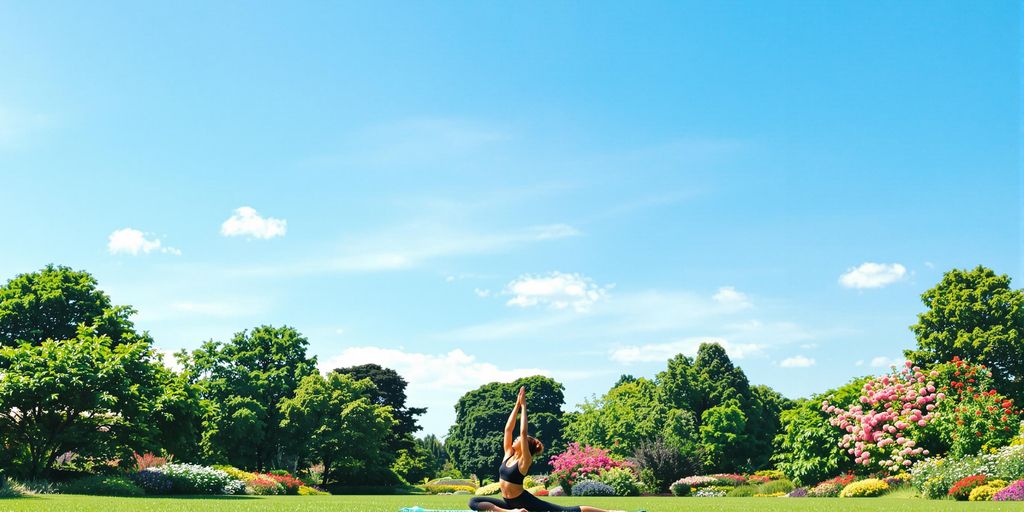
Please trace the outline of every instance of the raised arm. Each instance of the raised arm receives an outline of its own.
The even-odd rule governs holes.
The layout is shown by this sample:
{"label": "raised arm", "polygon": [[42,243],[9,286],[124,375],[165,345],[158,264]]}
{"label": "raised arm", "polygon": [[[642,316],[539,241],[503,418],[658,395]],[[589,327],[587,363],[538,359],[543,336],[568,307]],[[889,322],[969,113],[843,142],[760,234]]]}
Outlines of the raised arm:
{"label": "raised arm", "polygon": [[512,448],[513,437],[512,436],[515,424],[517,414],[524,403],[525,387],[521,387],[517,399],[516,403],[508,419],[504,429],[503,448],[506,455]]}
{"label": "raised arm", "polygon": [[520,419],[520,449],[519,454],[520,459],[519,464],[521,472],[525,475],[532,462],[532,454],[530,450],[530,446],[528,432],[528,424],[525,398],[521,401],[520,410],[521,414]]}

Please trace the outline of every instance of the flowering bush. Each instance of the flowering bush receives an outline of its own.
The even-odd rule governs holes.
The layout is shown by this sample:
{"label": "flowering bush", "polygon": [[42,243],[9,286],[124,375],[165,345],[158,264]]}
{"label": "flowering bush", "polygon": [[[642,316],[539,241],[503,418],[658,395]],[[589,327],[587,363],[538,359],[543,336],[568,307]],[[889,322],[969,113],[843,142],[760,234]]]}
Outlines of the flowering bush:
{"label": "flowering bush", "polygon": [[638,496],[640,493],[639,485],[635,474],[628,469],[622,468],[612,468],[601,471],[597,477],[597,481],[607,484],[614,489],[616,496]]}
{"label": "flowering bush", "polygon": [[322,495],[328,495],[329,493],[314,487],[304,485],[299,487],[297,494],[301,496]]}
{"label": "flowering bush", "polygon": [[683,496],[689,496],[694,488],[691,485],[678,481],[670,484],[670,490],[673,495],[682,497]]}
{"label": "flowering bush", "polygon": [[884,478],[883,481],[892,488],[901,487],[907,485],[910,479],[910,474],[906,472],[902,472],[895,475],[889,476]]}
{"label": "flowering bush", "polygon": [[759,470],[754,473],[752,477],[762,477],[768,480],[778,480],[783,479],[788,477],[780,470]]}
{"label": "flowering bush", "polygon": [[851,474],[847,474],[838,476],[820,483],[808,491],[807,497],[837,497],[844,488],[855,481],[856,477]]}
{"label": "flowering bush", "polygon": [[488,484],[480,487],[476,489],[475,494],[479,496],[485,496],[494,495],[498,494],[501,490],[499,481],[494,483]]}
{"label": "flowering bush", "polygon": [[280,484],[284,488],[285,492],[284,494],[293,495],[298,495],[298,490],[303,484],[301,481],[286,473],[282,475],[282,474],[267,473],[267,474],[257,475],[274,481]]}
{"label": "flowering bush", "polygon": [[1008,485],[1004,488],[995,493],[992,499],[994,501],[1024,501],[1024,480],[1018,480]]}
{"label": "flowering bush", "polygon": [[426,492],[430,494],[453,493],[459,491],[466,491],[472,494],[476,490],[473,486],[465,485],[432,484],[424,484],[422,487]]}
{"label": "flowering bush", "polygon": [[571,494],[574,496],[615,496],[615,489],[604,483],[592,480],[582,480],[571,488]]}
{"label": "flowering bush", "polygon": [[866,479],[854,482],[848,485],[838,494],[842,498],[867,497],[875,497],[883,495],[889,490],[889,486],[884,481],[874,478]]}
{"label": "flowering bush", "polygon": [[548,490],[548,495],[551,496],[565,496],[566,494],[561,486],[557,486]]}
{"label": "flowering bush", "polygon": [[155,495],[161,495],[168,494],[172,491],[173,485],[172,479],[161,472],[150,469],[146,469],[129,475],[129,478],[138,486],[144,490],[146,494]]}
{"label": "flowering bush", "polygon": [[1024,445],[1010,445],[982,455],[947,459],[936,457],[918,462],[911,470],[911,483],[924,497],[937,498],[947,495],[948,491],[960,480],[973,475],[985,475],[992,478],[1015,480],[1024,478]]}
{"label": "flowering bush", "polygon": [[969,494],[968,501],[991,501],[996,493],[1000,490],[1006,487],[1006,481],[997,479],[993,479],[986,483],[986,484],[975,487]]}
{"label": "flowering bush", "polygon": [[855,457],[855,462],[864,466],[875,466],[884,470],[895,471],[902,467],[909,467],[917,457],[929,455],[929,451],[918,446],[915,439],[934,417],[936,404],[945,397],[927,377],[938,377],[938,372],[932,371],[928,376],[908,361],[903,369],[894,369],[892,373],[866,382],[859,403],[845,410],[830,404],[827,400],[822,403],[822,410],[831,415],[830,424],[845,431],[840,445]]}
{"label": "flowering bush", "polygon": [[1017,408],[1012,400],[1000,394],[992,386],[992,373],[985,365],[968,363],[955,356],[951,362],[936,366],[935,370],[939,373],[940,390],[947,398],[937,407],[941,420],[934,425],[941,439],[950,446],[948,455],[956,457],[973,455],[988,448],[996,448],[1010,444],[1017,433],[1020,424],[1022,411]]}
{"label": "flowering bush", "polygon": [[174,457],[159,457],[150,452],[141,455],[136,452],[132,452],[136,463],[136,471],[141,471],[148,468],[161,466],[169,462]]}
{"label": "flowering bush", "polygon": [[744,476],[736,474],[714,474],[716,475],[709,475],[717,480],[713,485],[730,486],[735,486],[744,485],[747,480]]}
{"label": "flowering bush", "polygon": [[172,483],[171,492],[179,494],[192,494],[205,495],[224,494],[237,491],[238,486],[234,483],[228,488],[229,484],[237,480],[229,476],[226,472],[208,467],[190,464],[169,463],[158,467],[149,468],[141,472],[161,472],[170,479]]}
{"label": "flowering bush", "polygon": [[717,478],[710,476],[691,476],[689,477],[681,478],[674,483],[679,484],[684,484],[688,486],[697,488],[715,485],[718,480]]}
{"label": "flowering bush", "polygon": [[548,496],[549,492],[545,489],[542,488],[535,493],[533,493],[537,496]]}
{"label": "flowering bush", "polygon": [[223,471],[233,478],[240,481],[247,482],[251,481],[257,477],[257,474],[249,472],[227,465],[216,465],[212,468]]}
{"label": "flowering bush", "polygon": [[808,496],[808,489],[801,487],[799,487],[790,492],[787,496],[794,498],[800,498]]}
{"label": "flowering bush", "polygon": [[975,488],[985,484],[988,479],[987,475],[972,475],[961,479],[954,484],[949,490],[947,494],[958,501],[967,501],[971,491]]}
{"label": "flowering bush", "polygon": [[550,474],[549,479],[558,483],[562,486],[571,488],[578,482],[585,480],[593,480],[604,470],[629,466],[627,462],[612,459],[607,450],[589,446],[582,446],[577,443],[571,443],[566,451],[551,458],[549,462],[554,470]]}
{"label": "flowering bush", "polygon": [[284,487],[278,482],[263,475],[259,475],[246,483],[246,493],[254,495],[280,495],[285,493]]}
{"label": "flowering bush", "polygon": [[706,487],[697,490],[692,496],[699,497],[725,497],[729,491],[716,487]]}

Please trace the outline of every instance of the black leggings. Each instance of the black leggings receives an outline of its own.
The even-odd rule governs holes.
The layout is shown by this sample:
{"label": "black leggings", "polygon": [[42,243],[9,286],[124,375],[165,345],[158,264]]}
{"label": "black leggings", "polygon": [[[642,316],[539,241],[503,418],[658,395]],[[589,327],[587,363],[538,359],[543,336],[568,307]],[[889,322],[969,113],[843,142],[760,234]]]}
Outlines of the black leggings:
{"label": "black leggings", "polygon": [[520,495],[510,499],[505,499],[486,497],[474,497],[469,500],[469,508],[473,510],[479,510],[478,505],[482,503],[490,503],[504,509],[512,509],[523,508],[531,512],[581,512],[580,506],[566,507],[541,500],[525,490]]}

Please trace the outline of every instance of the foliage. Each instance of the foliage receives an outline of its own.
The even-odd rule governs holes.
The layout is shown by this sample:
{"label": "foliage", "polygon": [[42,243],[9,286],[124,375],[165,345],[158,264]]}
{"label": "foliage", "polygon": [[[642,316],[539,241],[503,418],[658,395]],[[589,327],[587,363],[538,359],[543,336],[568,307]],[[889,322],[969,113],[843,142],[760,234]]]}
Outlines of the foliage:
{"label": "foliage", "polygon": [[971,490],[967,501],[992,501],[995,494],[1006,486],[1006,482],[1001,480],[993,480],[985,484],[978,486]]}
{"label": "foliage", "polygon": [[19,498],[31,494],[31,491],[23,485],[8,478],[0,478],[0,499],[9,498]]}
{"label": "foliage", "polygon": [[[409,383],[394,370],[373,363],[336,369],[332,371],[348,375],[357,381],[365,379],[369,379],[374,384],[374,388],[368,397],[373,404],[391,407],[392,416],[396,422],[395,426],[390,432],[387,442],[388,452],[397,453],[401,450],[411,450],[415,444],[413,434],[421,428],[417,425],[417,417],[425,413],[426,408],[412,408],[407,406],[406,388]],[[402,472],[398,470],[398,474],[405,476]],[[424,472],[432,473],[432,470]]]}
{"label": "foliage", "polygon": [[698,497],[726,497],[731,488],[706,487],[696,490],[693,494],[693,496]]}
{"label": "foliage", "polygon": [[619,467],[617,468],[605,469],[598,474],[597,481],[607,484],[614,489],[616,496],[638,496],[640,493],[639,483],[636,476],[633,472],[625,468]]}
{"label": "foliage", "polygon": [[680,475],[691,474],[701,471],[700,465],[696,457],[684,456],[680,449],[668,443],[662,437],[654,440],[640,443],[633,453],[632,460],[640,471],[642,480],[648,470],[651,478],[650,484],[654,487],[656,492],[664,492],[669,490],[670,483]]}
{"label": "foliage", "polygon": [[471,485],[461,485],[439,484],[424,484],[422,487],[426,492],[432,494],[449,493],[459,491],[466,491],[472,493],[477,489]]}
{"label": "foliage", "polygon": [[582,480],[571,487],[571,492],[572,496],[616,496],[615,489],[609,485],[595,480]]}
{"label": "foliage", "polygon": [[551,457],[551,465],[554,470],[550,475],[550,479],[565,488],[570,488],[582,480],[594,480],[602,471],[625,466],[626,462],[613,459],[607,450],[589,446],[582,446],[577,443],[571,443],[564,453]]}
{"label": "foliage", "polygon": [[703,464],[705,468],[715,470],[725,470],[734,466],[737,454],[737,447],[742,446],[746,439],[746,416],[740,408],[740,403],[734,398],[722,404],[712,407],[704,411],[701,417],[700,436],[700,446],[703,456]]}
{"label": "foliage", "polygon": [[543,455],[534,457],[532,470],[545,472],[551,469],[546,462],[549,456],[559,453],[563,449],[562,434],[562,407],[564,403],[563,385],[554,380],[540,375],[518,379],[510,383],[493,382],[462,395],[455,407],[457,420],[450,428],[445,444],[457,468],[464,473],[481,475],[494,474],[503,457],[502,448],[503,427],[514,404],[520,386],[525,386],[531,435],[543,441],[548,448]]}
{"label": "foliage", "polygon": [[690,495],[693,488],[689,484],[679,481],[675,481],[670,486],[670,491],[673,495],[682,497]]}
{"label": "foliage", "polygon": [[[229,491],[238,489],[238,485],[231,483],[237,481],[223,471],[204,466],[190,464],[170,463],[154,468],[149,468],[139,473],[158,472],[170,478],[172,485],[169,493],[180,494],[214,495],[235,493]],[[226,488],[231,485],[231,489]]]}
{"label": "foliage", "polygon": [[770,480],[777,480],[786,478],[786,474],[779,470],[771,469],[766,470],[761,470],[757,471],[752,475],[759,477],[764,477]]}
{"label": "foliage", "polygon": [[246,482],[246,490],[247,494],[258,495],[281,495],[285,494],[285,489],[283,485],[265,475],[258,475]]}
{"label": "foliage", "polygon": [[753,497],[758,491],[758,487],[751,485],[741,485],[732,488],[727,494],[728,497]]}
{"label": "foliage", "polygon": [[480,496],[486,496],[495,495],[501,492],[500,482],[497,482],[489,484],[477,488],[474,494]]}
{"label": "foliage", "polygon": [[562,486],[556,486],[548,490],[548,495],[551,496],[565,496],[566,494]]}
{"label": "foliage", "polygon": [[140,471],[148,468],[161,466],[169,462],[174,457],[160,457],[155,455],[151,452],[147,452],[141,455],[136,452],[132,452],[136,462],[135,467],[135,471]]}
{"label": "foliage", "polygon": [[566,428],[567,437],[578,443],[595,446],[607,447],[612,454],[619,457],[626,457],[631,455],[641,443],[665,436],[668,423],[668,409],[657,400],[658,389],[654,382],[643,378],[623,382],[610,390],[599,399],[587,401],[580,405],[581,412],[573,416]]}
{"label": "foliage", "polygon": [[186,376],[201,387],[201,396],[210,406],[204,413],[203,447],[208,458],[229,463],[237,467],[262,471],[274,467],[286,467],[296,462],[296,454],[308,439],[289,436],[282,424],[283,414],[280,408],[283,401],[293,396],[303,378],[317,373],[315,357],[307,357],[308,340],[292,327],[261,326],[236,333],[229,343],[209,341],[190,354],[179,353],[178,357]]}
{"label": "foliage", "polygon": [[795,486],[791,480],[785,479],[780,479],[778,480],[772,480],[761,484],[757,486],[757,493],[762,494],[788,493],[794,490]]}
{"label": "foliage", "polygon": [[304,485],[299,488],[297,494],[301,496],[330,495],[325,491],[321,490],[314,487]]}
{"label": "foliage", "polygon": [[935,403],[943,398],[943,394],[938,392],[933,381],[927,379],[939,376],[935,370],[928,374],[908,361],[903,369],[893,369],[892,373],[866,382],[858,403],[845,409],[831,404],[826,400],[822,404],[823,410],[831,415],[830,424],[846,432],[842,437],[841,444],[854,458],[855,463],[868,467],[875,467],[892,472],[911,465],[914,459],[930,453],[926,448],[917,445],[922,430],[934,417]]}
{"label": "foliage", "polygon": [[130,474],[129,478],[147,494],[152,495],[158,495],[171,494],[173,487],[173,481],[171,477],[153,468],[149,468]]}
{"label": "foliage", "polygon": [[948,455],[954,457],[973,455],[985,448],[997,448],[1011,443],[1022,420],[1021,412],[1011,400],[998,393],[992,386],[993,380],[991,370],[984,365],[969,363],[955,356],[951,362],[934,366],[934,372],[938,374],[939,392],[946,397],[938,404],[936,411],[940,418],[933,424],[938,439],[948,450]]}
{"label": "foliage", "polygon": [[955,269],[945,273],[941,281],[934,287],[924,292],[920,297],[927,310],[918,315],[918,322],[911,327],[918,341],[918,350],[907,350],[907,357],[922,366],[949,361],[956,356],[975,363],[983,363],[991,368],[995,387],[1018,402],[1024,401],[1024,359],[1020,356],[1024,351],[1024,291],[1012,289],[1010,276],[996,274],[993,270],[980,266],[970,270]]}
{"label": "foliage", "polygon": [[792,498],[797,498],[808,497],[808,492],[807,488],[803,487],[796,488],[787,495]]}
{"label": "foliage", "polygon": [[955,483],[949,490],[947,494],[958,501],[967,501],[972,490],[986,483],[989,478],[985,475],[972,475],[961,479]]}
{"label": "foliage", "polygon": [[0,379],[0,443],[14,447],[14,458],[23,474],[35,479],[52,467],[58,455],[73,450],[80,455],[112,458],[132,452],[126,446],[143,444],[148,440],[147,423],[148,407],[159,393],[161,370],[148,341],[127,341],[115,345],[108,336],[97,334],[93,328],[82,326],[74,338],[58,341],[45,341],[36,345],[25,344],[0,347],[0,365],[4,378]]}
{"label": "foliage", "polygon": [[126,477],[109,475],[95,475],[62,484],[59,488],[61,493],[106,496],[141,496],[145,494],[145,490]]}
{"label": "foliage", "polygon": [[315,373],[303,378],[293,397],[282,400],[281,407],[283,418],[281,425],[295,439],[304,440],[299,446],[299,460],[314,461],[323,465],[323,483],[338,481],[349,483],[373,483],[382,473],[390,472],[388,455],[381,449],[394,422],[389,407],[372,403],[370,398],[374,392],[373,383],[368,379],[357,381],[342,373],[332,373],[325,377]]}
{"label": "foliage", "polygon": [[273,473],[269,473],[267,474],[258,474],[256,478],[265,478],[276,482],[281,485],[287,495],[297,495],[300,487],[304,484],[299,480],[287,474],[282,475]]}
{"label": "foliage", "polygon": [[874,478],[863,479],[849,484],[840,492],[839,497],[844,498],[871,497],[876,497],[882,495],[889,491],[889,486],[884,481]]}
{"label": "foliage", "polygon": [[738,474],[734,474],[718,473],[720,474],[709,475],[716,480],[712,485],[721,486],[728,486],[733,487],[746,484],[748,480],[743,476]]}
{"label": "foliage", "polygon": [[419,443],[413,442],[411,448],[407,448],[400,449],[397,453],[397,457],[391,467],[393,471],[407,482],[419,482],[428,478],[433,474],[435,470],[432,453]]}
{"label": "foliage", "polygon": [[991,452],[973,456],[946,459],[938,457],[919,462],[911,469],[911,483],[924,497],[933,498],[944,497],[957,481],[972,475],[980,474],[993,478],[1012,480],[1024,478],[1024,445],[1011,445]]}
{"label": "foliage", "polygon": [[816,485],[807,492],[807,497],[837,497],[845,487],[856,481],[856,477],[852,473],[835,477],[821,482]]}
{"label": "foliage", "polygon": [[1004,488],[995,493],[992,499],[994,501],[1024,501],[1024,480],[1018,480],[1011,483]]}

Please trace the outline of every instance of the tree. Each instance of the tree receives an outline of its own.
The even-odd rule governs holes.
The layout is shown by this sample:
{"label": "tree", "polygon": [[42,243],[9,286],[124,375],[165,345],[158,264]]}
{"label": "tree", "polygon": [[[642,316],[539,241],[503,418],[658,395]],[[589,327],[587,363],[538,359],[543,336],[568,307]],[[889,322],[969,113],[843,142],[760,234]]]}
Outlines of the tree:
{"label": "tree", "polygon": [[533,376],[519,379],[510,383],[490,383],[464,394],[456,405],[456,423],[451,426],[445,443],[456,467],[465,474],[488,475],[495,473],[502,458],[502,445],[503,427],[514,404],[519,387],[525,385],[530,434],[544,442],[547,447],[545,454],[534,459],[534,466],[538,472],[550,469],[546,459],[562,450],[562,407],[564,403],[563,386],[555,380],[540,376]]}
{"label": "tree", "polygon": [[764,384],[751,387],[751,402],[747,412],[747,424],[746,432],[747,442],[742,451],[746,466],[753,470],[760,469],[768,466],[772,454],[773,442],[781,427],[780,416],[784,410],[794,407],[793,402]]}
{"label": "tree", "polygon": [[728,472],[740,469],[736,455],[741,449],[740,445],[746,441],[745,435],[747,418],[740,408],[739,401],[732,399],[720,405],[715,406],[704,411],[701,418],[700,435],[700,445],[704,458],[703,462],[705,469],[711,472]]}
{"label": "tree", "polygon": [[37,345],[47,340],[65,340],[75,338],[80,325],[90,326],[96,335],[108,337],[114,345],[124,342],[131,343],[149,336],[135,332],[130,317],[136,312],[130,306],[113,306],[109,297],[100,289],[94,277],[86,272],[73,270],[68,267],[49,265],[38,272],[21,274],[7,282],[0,290],[0,346],[11,346],[23,342]]}
{"label": "tree", "polygon": [[281,426],[282,417],[280,407],[283,400],[291,398],[302,379],[317,372],[315,357],[307,357],[308,340],[292,327],[260,326],[252,330],[237,332],[229,343],[207,342],[190,354],[181,353],[179,359],[189,380],[199,386],[202,398],[209,406],[205,416],[204,451],[209,459],[225,461],[242,468],[264,471],[276,467],[295,466],[295,439],[285,436]]}
{"label": "tree", "polygon": [[734,366],[723,347],[717,343],[702,343],[699,348],[697,355],[691,368],[690,379],[694,389],[693,412],[697,418],[703,418],[703,414],[706,410],[726,403],[734,399],[741,410],[746,410],[750,401],[750,391],[749,382],[743,371],[738,367]]}
{"label": "tree", "polygon": [[665,435],[669,409],[659,402],[657,386],[651,381],[642,377],[616,386],[598,400],[584,402],[581,406],[581,410],[566,427],[566,436],[580,444],[606,448],[614,455],[625,457],[633,455],[641,443],[654,440]]}
{"label": "tree", "polygon": [[383,444],[388,434],[397,424],[387,406],[374,403],[373,399],[379,392],[369,379],[357,380],[343,373],[333,372],[325,378],[316,373],[304,377],[292,397],[284,399],[279,406],[283,417],[281,427],[300,440],[299,458],[324,464],[323,485],[333,482],[358,483],[384,483],[391,459]]}
{"label": "tree", "polygon": [[829,424],[829,415],[822,410],[822,402],[826,400],[838,407],[846,407],[858,401],[866,378],[858,378],[841,387],[798,402],[795,407],[782,411],[780,418],[780,430],[774,441],[774,451],[772,459],[776,466],[799,485],[809,486],[841,473],[854,470],[855,466],[852,458],[839,446],[842,438],[842,432]]}
{"label": "tree", "polygon": [[668,361],[666,369],[658,374],[656,380],[658,387],[660,401],[670,408],[694,411],[696,404],[696,392],[695,387],[691,380],[693,371],[693,360],[682,354],[678,354]]}
{"label": "tree", "polygon": [[389,368],[384,368],[376,364],[366,364],[357,366],[335,369],[334,371],[352,376],[355,380],[369,379],[374,383],[376,390],[370,398],[373,403],[391,407],[393,417],[397,421],[397,425],[389,436],[388,445],[391,451],[396,453],[402,450],[411,450],[414,446],[413,434],[421,428],[417,423],[417,417],[425,413],[427,409],[407,407],[406,403],[407,397],[405,391],[408,382],[394,370]]}
{"label": "tree", "polygon": [[448,462],[450,458],[443,442],[434,434],[430,434],[422,438],[415,440],[418,446],[430,454],[429,460],[430,464],[428,473],[432,476],[437,474],[440,469]]}
{"label": "tree", "polygon": [[911,327],[917,339],[918,349],[906,351],[906,357],[919,366],[926,367],[932,364],[949,362],[956,356],[968,361],[985,364],[991,369],[996,388],[1019,403],[1024,402],[1024,340],[1024,291],[1012,289],[1010,276],[998,275],[992,270],[980,265],[972,270],[955,269],[947,272],[936,286],[923,293],[921,298],[927,310],[918,315],[918,322]]}
{"label": "tree", "polygon": [[18,451],[13,457],[28,478],[38,478],[50,469],[58,455],[71,451],[86,457],[116,458],[126,456],[147,441],[144,430],[150,405],[159,392],[156,357],[146,341],[115,344],[105,335],[97,335],[94,329],[82,325],[74,337],[64,340],[0,347],[0,367],[4,368],[0,382],[0,433],[5,438],[3,444]]}

